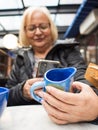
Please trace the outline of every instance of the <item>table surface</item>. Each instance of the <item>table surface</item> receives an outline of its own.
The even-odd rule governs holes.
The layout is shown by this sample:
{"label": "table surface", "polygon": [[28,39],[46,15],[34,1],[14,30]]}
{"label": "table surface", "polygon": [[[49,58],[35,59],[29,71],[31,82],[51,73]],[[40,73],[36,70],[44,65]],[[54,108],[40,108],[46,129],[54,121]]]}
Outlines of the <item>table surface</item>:
{"label": "table surface", "polygon": [[90,130],[90,129],[94,130],[98,130],[98,126],[96,125],[91,124],[87,123],[67,124],[69,125],[58,125],[52,122],[49,118],[47,114],[42,106],[43,105],[31,105],[27,106],[22,106],[8,107],[6,108],[0,120],[0,130]]}

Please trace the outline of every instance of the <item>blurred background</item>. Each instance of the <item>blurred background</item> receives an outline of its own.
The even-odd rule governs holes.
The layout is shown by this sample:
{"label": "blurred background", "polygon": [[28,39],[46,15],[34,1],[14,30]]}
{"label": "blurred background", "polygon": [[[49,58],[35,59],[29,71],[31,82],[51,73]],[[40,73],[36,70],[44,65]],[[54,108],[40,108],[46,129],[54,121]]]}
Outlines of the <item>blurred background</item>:
{"label": "blurred background", "polygon": [[18,44],[18,36],[22,15],[25,9],[30,6],[43,5],[47,7],[50,10],[51,16],[56,25],[58,29],[59,36],[58,40],[60,40],[60,42],[64,42],[65,44],[69,43],[74,45],[74,43],[78,43],[80,48],[80,52],[81,52],[84,59],[87,63],[92,62],[98,64],[98,0],[1,0],[0,3],[0,85],[4,84],[6,81],[8,74],[9,74],[18,49],[17,42]]}

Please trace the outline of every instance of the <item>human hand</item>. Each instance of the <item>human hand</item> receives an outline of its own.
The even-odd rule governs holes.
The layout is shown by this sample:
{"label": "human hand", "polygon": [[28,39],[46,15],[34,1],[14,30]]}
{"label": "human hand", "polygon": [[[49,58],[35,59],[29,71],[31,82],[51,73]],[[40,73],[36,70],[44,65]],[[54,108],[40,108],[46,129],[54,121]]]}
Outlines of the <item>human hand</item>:
{"label": "human hand", "polygon": [[24,85],[23,88],[23,94],[25,98],[32,99],[31,95],[30,94],[30,89],[32,85],[36,82],[41,81],[44,79],[42,78],[34,78],[32,79],[28,79]]}
{"label": "human hand", "polygon": [[44,100],[42,101],[42,105],[43,105],[51,120],[56,123],[59,124],[65,124],[78,122],[85,121],[90,121],[96,119],[97,116],[98,118],[98,97],[92,89],[87,85],[83,83],[79,82],[74,82],[72,86],[73,88],[77,88],[77,89],[81,90],[80,93],[71,93],[62,91],[53,87],[46,87],[47,91],[47,93],[39,93],[39,96],[42,96]]}

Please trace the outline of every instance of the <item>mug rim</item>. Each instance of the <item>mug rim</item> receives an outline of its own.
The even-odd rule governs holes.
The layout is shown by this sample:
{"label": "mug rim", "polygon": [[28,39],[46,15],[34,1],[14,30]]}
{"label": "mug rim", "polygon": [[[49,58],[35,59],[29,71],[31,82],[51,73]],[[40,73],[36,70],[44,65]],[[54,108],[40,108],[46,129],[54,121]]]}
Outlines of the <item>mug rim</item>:
{"label": "mug rim", "polygon": [[[74,67],[67,67],[65,68],[54,68],[50,69],[45,73],[44,78],[49,81],[57,83],[64,82],[62,81],[68,80],[68,78],[72,77],[76,72],[78,70]],[[74,72],[67,78],[63,80],[59,81],[53,81],[51,80],[46,77],[47,73],[52,70],[63,69],[70,69],[70,68],[74,70]]]}

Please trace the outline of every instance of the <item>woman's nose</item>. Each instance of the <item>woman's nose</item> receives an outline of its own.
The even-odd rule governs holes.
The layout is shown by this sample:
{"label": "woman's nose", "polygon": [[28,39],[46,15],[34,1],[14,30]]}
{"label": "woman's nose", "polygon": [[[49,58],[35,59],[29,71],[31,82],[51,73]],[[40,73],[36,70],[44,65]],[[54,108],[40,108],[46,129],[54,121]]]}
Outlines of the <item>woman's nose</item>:
{"label": "woman's nose", "polygon": [[35,34],[39,35],[37,34],[42,34],[42,32],[38,26],[35,31]]}

